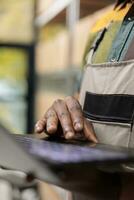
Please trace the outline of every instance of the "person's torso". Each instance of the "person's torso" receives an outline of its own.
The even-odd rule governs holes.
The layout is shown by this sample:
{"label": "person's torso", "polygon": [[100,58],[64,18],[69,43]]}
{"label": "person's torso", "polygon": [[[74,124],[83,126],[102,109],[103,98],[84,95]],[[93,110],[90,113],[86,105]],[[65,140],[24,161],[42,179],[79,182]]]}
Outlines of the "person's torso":
{"label": "person's torso", "polygon": [[131,4],[128,4],[125,8],[119,11],[117,10],[112,11],[101,21],[96,25],[92,31],[92,41],[89,46],[86,53],[86,64],[84,76],[82,85],[81,90],[80,101],[83,108],[84,114],[86,118],[92,121],[96,134],[100,142],[108,144],[118,145],[122,146],[133,147],[134,143],[134,130],[133,126],[134,116],[134,56],[133,52],[134,48],[134,16],[133,12],[134,10],[134,6],[131,7]]}

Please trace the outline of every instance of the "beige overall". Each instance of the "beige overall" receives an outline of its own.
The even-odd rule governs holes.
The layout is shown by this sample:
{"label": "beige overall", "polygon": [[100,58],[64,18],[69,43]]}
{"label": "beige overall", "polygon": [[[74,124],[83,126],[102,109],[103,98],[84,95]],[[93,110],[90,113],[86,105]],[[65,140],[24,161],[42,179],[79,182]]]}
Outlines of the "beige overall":
{"label": "beige overall", "polygon": [[[82,83],[80,95],[80,103],[82,106],[84,114],[87,119],[92,122],[96,135],[100,143],[110,144],[115,145],[129,147],[134,147],[134,127],[133,129],[134,108],[134,60],[119,62],[106,63],[98,64],[92,64],[92,57],[94,53],[94,45],[87,57],[87,64],[84,70],[83,82]],[[106,194],[109,186],[111,189],[111,195],[109,192],[109,197],[104,195],[90,194],[92,193],[90,190],[89,195],[83,195],[77,194],[73,196],[73,200],[99,200],[104,199],[111,200],[119,199],[119,191],[117,188],[117,192],[118,193],[114,194],[115,189],[109,185],[106,185]],[[125,171],[126,170],[134,171],[132,166],[123,166]],[[134,179],[131,181],[134,183]]]}
{"label": "beige overall", "polygon": [[[110,96],[115,95],[115,99],[112,100],[113,102],[116,101],[116,96],[121,96],[125,95],[129,98],[133,98],[134,92],[134,60],[130,60],[132,61],[127,61],[115,63],[93,64],[92,65],[89,61],[85,69],[83,81],[81,89],[80,98],[80,102],[83,108],[85,101],[86,95],[88,92],[94,95],[95,94],[96,96],[100,94],[101,96],[105,95]],[[134,145],[134,129],[131,127],[133,122],[133,113],[133,109],[130,118],[124,122],[118,121],[118,119],[114,121],[110,120],[110,118],[115,117],[113,116],[104,116],[108,118],[109,118],[109,120],[98,121],[101,116],[97,117],[96,118],[96,113],[95,115],[96,119],[92,119],[92,116],[90,119],[90,112],[89,114],[89,118],[87,117],[89,121],[91,121],[94,127],[98,140],[102,143],[115,145],[129,147],[133,147]],[[122,102],[119,102],[121,101],[117,102],[116,106],[121,106],[117,104]],[[104,106],[107,106],[107,103],[104,102]],[[95,107],[98,108],[97,104]],[[98,104],[101,102],[97,102]],[[129,99],[128,101],[125,102],[129,102]],[[127,104],[126,107],[128,106]],[[85,112],[86,114],[86,109]]]}

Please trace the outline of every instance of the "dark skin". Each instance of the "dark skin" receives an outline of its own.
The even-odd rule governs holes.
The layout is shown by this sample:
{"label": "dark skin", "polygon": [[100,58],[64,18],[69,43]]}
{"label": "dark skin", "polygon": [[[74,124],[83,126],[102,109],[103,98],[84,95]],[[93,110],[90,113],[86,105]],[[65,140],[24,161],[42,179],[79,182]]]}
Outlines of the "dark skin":
{"label": "dark skin", "polygon": [[95,135],[95,133],[92,125],[88,120],[83,117],[82,109],[77,99],[71,96],[69,96],[62,100],[60,99],[56,100],[40,120],[36,123],[35,128],[36,133],[40,133],[45,132],[50,135],[58,135],[59,133],[59,124],[62,128],[62,136],[64,136],[67,140],[75,138],[78,135],[83,134],[81,135],[90,141],[97,143],[98,141]]}
{"label": "dark skin", "polygon": [[[57,99],[52,105],[40,120],[36,123],[35,128],[36,133],[40,133],[45,132],[50,135],[59,135],[60,130],[59,129],[59,124],[62,129],[62,134],[65,138],[66,139],[72,139],[76,137],[80,133],[87,139],[93,142],[97,143],[98,141],[93,128],[92,124],[88,120],[83,117],[82,109],[78,101],[78,100],[71,96],[70,96],[68,97],[67,97],[63,100]],[[116,0],[116,7],[120,6],[120,4],[123,8],[128,2],[132,2],[134,0]]]}
{"label": "dark skin", "polygon": [[[58,131],[59,124],[61,124],[63,136],[67,139],[71,139],[75,137],[78,133],[82,132],[83,136],[89,140],[94,142],[97,143],[98,141],[95,135],[92,124],[83,117],[81,106],[80,106],[78,101],[73,97],[68,97],[64,99],[66,100],[56,100],[43,117],[43,118],[38,121],[35,128],[37,133],[46,132],[51,135],[57,135]],[[129,176],[126,172],[126,174],[121,174],[121,186],[120,195],[119,199],[122,200],[133,200],[134,198],[134,192],[133,188],[134,184],[134,178],[131,173]],[[121,6],[121,8],[125,7],[126,4],[132,2],[130,3],[134,3],[134,0],[116,0],[117,3],[115,7]]]}

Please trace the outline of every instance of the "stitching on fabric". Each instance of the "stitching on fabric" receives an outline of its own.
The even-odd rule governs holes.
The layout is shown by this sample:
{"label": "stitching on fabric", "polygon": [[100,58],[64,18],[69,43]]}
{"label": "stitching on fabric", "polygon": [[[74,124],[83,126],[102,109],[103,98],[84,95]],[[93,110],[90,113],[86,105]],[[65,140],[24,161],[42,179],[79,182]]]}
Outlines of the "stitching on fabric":
{"label": "stitching on fabric", "polygon": [[[131,118],[118,117],[114,116],[98,115],[89,113],[89,112],[84,110],[84,113],[88,115],[89,117],[92,116],[90,117],[94,117],[98,118],[96,117],[102,118],[99,120],[103,119],[101,120],[105,119],[103,120],[109,119],[113,119],[117,120],[115,119],[120,120],[129,120],[131,124]],[[126,123],[125,121],[124,123]],[[128,121],[127,123],[129,123]]]}
{"label": "stitching on fabric", "polygon": [[127,66],[129,64],[134,64],[134,59],[128,61],[114,62],[100,63],[94,64],[88,63],[85,67],[85,68],[92,67],[115,67],[113,66],[123,67]]}

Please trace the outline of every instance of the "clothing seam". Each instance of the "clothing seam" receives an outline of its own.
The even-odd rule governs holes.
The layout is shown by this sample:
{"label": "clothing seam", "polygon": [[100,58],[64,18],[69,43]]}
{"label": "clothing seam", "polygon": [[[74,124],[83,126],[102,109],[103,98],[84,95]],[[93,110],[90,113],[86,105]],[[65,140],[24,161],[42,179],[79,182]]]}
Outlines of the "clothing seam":
{"label": "clothing seam", "polygon": [[134,64],[134,59],[130,59],[132,60],[126,61],[113,62],[99,63],[95,64],[89,63],[85,66],[86,68],[91,67],[104,67],[102,66],[107,67],[114,67],[115,66],[124,67],[128,64]]}
{"label": "clothing seam", "polygon": [[[130,119],[128,118],[123,118],[125,117],[120,118],[122,117],[110,116],[102,115],[92,114],[87,111],[84,110],[83,112],[89,116],[90,118],[90,116],[93,117],[98,117],[103,119],[101,120],[105,119],[103,120],[108,119],[113,119],[113,117],[116,121],[116,119],[119,120],[130,120],[130,123],[131,125],[131,117]],[[129,123],[129,122],[122,122],[125,123]]]}
{"label": "clothing seam", "polygon": [[121,55],[122,55],[125,48],[126,44],[127,43],[130,36],[134,27],[134,22],[130,30],[129,31],[128,35],[125,41],[123,46],[122,47],[118,56],[117,61],[119,61],[121,57]]}

